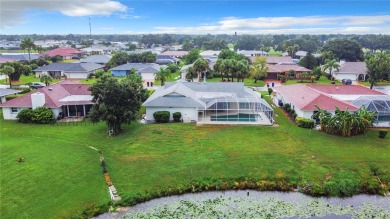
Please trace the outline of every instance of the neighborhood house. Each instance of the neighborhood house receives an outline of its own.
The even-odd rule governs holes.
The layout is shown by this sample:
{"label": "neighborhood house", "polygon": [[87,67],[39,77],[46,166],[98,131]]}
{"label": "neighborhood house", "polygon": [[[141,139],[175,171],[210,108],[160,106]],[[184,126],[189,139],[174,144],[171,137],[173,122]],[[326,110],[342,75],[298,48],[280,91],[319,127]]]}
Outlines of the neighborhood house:
{"label": "neighborhood house", "polygon": [[155,81],[155,73],[161,69],[159,68],[164,68],[167,66],[161,66],[157,64],[153,63],[127,63],[110,69],[113,76],[119,77],[123,77],[128,75],[130,74],[132,69],[133,69],[142,77],[143,85],[147,87],[153,86],[153,85]]}
{"label": "neighborhood house", "polygon": [[9,120],[15,119],[19,112],[24,109],[34,109],[38,107],[46,107],[52,110],[55,118],[71,118],[85,116],[87,115],[93,105],[91,93],[88,89],[89,85],[82,84],[75,82],[66,81],[44,87],[20,97],[8,101],[0,105],[3,110],[3,115],[4,119]]}
{"label": "neighborhood house", "polygon": [[48,65],[40,67],[34,70],[35,74],[38,79],[42,74],[47,74],[55,78],[59,78],[64,77],[68,79],[86,79],[91,73],[95,73],[98,69],[103,69],[104,66],[100,64],[92,63],[53,63]]}
{"label": "neighborhood house", "polygon": [[181,112],[183,122],[197,122],[197,124],[242,124],[265,125],[273,125],[273,109],[266,101],[262,99],[260,94],[244,86],[244,83],[211,83],[181,82],[167,83],[162,87],[156,90],[143,104],[146,108],[146,121],[154,121],[153,113],[160,111],[170,111],[170,120],[173,120],[173,112]]}

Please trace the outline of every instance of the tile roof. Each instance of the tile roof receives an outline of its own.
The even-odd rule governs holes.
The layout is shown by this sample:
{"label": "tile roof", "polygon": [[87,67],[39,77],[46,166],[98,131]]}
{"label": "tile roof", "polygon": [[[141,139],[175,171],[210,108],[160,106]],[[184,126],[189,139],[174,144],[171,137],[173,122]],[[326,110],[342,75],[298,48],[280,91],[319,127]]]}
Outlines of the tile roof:
{"label": "tile roof", "polygon": [[91,95],[91,92],[87,90],[91,85],[87,85],[76,82],[69,81],[65,81],[38,89],[33,92],[14,99],[8,101],[0,105],[0,107],[24,107],[31,108],[32,106],[31,98],[31,94],[40,92],[45,94],[45,106],[49,108],[56,108],[60,107],[64,105],[60,100],[71,95]]}
{"label": "tile roof", "polygon": [[[29,61],[29,55],[27,54],[19,54],[13,55],[10,54],[6,55],[2,55],[1,58],[10,59],[16,61]],[[37,59],[40,57],[36,54],[30,54],[31,60]]]}
{"label": "tile roof", "polygon": [[146,69],[151,70],[158,71],[161,67],[165,67],[163,66],[161,66],[155,63],[129,63],[125,64],[115,67],[109,70],[114,70],[125,71],[130,70],[134,68],[137,71],[141,73],[142,72],[140,71],[145,72],[141,70]]}
{"label": "tile roof", "polygon": [[84,59],[81,59],[80,62],[83,63],[108,63],[111,58],[111,56],[107,55],[91,55],[93,56],[89,56]]}
{"label": "tile roof", "polygon": [[307,86],[319,92],[331,95],[385,95],[385,94],[375,90],[372,90],[366,87],[358,85],[320,85],[308,84],[305,86]]}
{"label": "tile roof", "polygon": [[354,73],[354,74],[358,73],[363,74],[367,73],[367,68],[365,62],[345,62],[341,64],[339,70],[335,70],[334,73]]}
{"label": "tile roof", "polygon": [[278,73],[287,72],[291,70],[294,70],[296,72],[311,72],[311,70],[301,66],[297,65],[285,64],[281,64],[273,65],[267,64],[268,68],[268,72],[275,73],[275,72]]}
{"label": "tile roof", "polygon": [[296,107],[302,110],[317,110],[315,106],[316,105],[325,110],[335,110],[337,107],[341,109],[348,109],[353,111],[359,109],[352,105],[334,98],[322,93],[315,90],[310,87],[305,85],[296,84],[294,85],[281,86],[277,88],[277,92],[283,95],[284,99],[285,98]]}
{"label": "tile roof", "polygon": [[4,88],[0,88],[0,97],[1,97],[9,95],[14,94],[21,92],[21,90],[9,89]]}
{"label": "tile roof", "polygon": [[[289,56],[266,56],[266,58],[267,64],[271,64],[286,63],[292,63],[293,61],[291,57]],[[253,61],[252,62],[254,61],[256,57],[251,57],[249,58]]]}
{"label": "tile roof", "polygon": [[160,54],[161,55],[166,55],[170,56],[181,57],[188,54],[188,51],[166,51]]}
{"label": "tile roof", "polygon": [[32,71],[57,71],[76,72],[88,72],[96,70],[104,67],[104,66],[99,64],[93,63],[53,63],[48,65],[40,67]]}
{"label": "tile roof", "polygon": [[42,53],[38,55],[40,56],[44,56],[47,55],[51,57],[58,55],[61,56],[69,56],[81,54],[86,53],[86,51],[82,51],[74,48],[68,47],[61,47],[48,51]]}

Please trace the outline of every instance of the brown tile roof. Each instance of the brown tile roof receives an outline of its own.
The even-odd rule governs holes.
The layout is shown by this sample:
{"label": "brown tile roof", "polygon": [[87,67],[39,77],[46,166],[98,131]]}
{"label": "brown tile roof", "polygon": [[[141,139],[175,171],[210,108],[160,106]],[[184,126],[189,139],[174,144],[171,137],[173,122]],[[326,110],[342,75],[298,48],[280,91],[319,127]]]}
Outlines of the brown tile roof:
{"label": "brown tile roof", "polygon": [[325,110],[335,110],[337,107],[341,109],[345,109],[347,108],[352,111],[358,110],[358,108],[352,105],[342,101],[336,99],[312,89],[308,86],[297,84],[293,85],[283,86],[277,87],[277,92],[281,94],[296,107],[302,110],[309,110],[307,111],[317,110],[315,106],[316,105]]}
{"label": "brown tile roof", "polygon": [[31,98],[31,94],[39,92],[45,94],[45,106],[49,108],[57,108],[63,105],[59,100],[71,95],[89,95],[92,93],[88,89],[91,85],[87,85],[76,82],[65,81],[38,89],[33,92],[20,97],[8,101],[0,105],[0,107],[24,107],[31,108],[32,106]]}
{"label": "brown tile roof", "polygon": [[287,72],[291,70],[294,70],[296,72],[311,72],[311,70],[301,66],[297,65],[273,65],[267,64],[268,68],[268,72],[271,73],[278,73]]}

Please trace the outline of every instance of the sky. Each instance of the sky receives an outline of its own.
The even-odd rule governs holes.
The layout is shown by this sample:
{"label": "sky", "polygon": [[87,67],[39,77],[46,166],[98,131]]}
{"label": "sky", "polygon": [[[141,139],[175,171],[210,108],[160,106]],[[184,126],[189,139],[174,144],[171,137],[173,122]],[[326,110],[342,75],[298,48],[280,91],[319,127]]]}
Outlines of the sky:
{"label": "sky", "polygon": [[185,0],[165,1],[140,0],[136,1],[126,0],[0,0],[0,34],[89,34],[89,19],[91,23],[91,34],[134,34],[157,33],[190,34],[249,34],[390,34],[390,0],[359,1],[347,0],[301,0],[297,1],[289,0],[280,1],[258,0],[227,1],[219,0],[207,0],[189,1]]}

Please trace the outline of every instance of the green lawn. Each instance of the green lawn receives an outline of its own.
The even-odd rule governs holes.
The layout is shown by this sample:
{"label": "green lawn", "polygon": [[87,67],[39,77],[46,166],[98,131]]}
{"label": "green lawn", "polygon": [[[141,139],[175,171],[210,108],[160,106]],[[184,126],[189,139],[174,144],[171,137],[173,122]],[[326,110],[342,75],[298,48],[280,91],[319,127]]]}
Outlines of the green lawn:
{"label": "green lawn", "polygon": [[[146,125],[134,124],[124,127],[124,133],[116,137],[107,137],[105,123],[88,126],[60,126],[20,124],[15,121],[5,121],[0,118],[0,132],[1,138],[0,151],[1,179],[0,192],[2,200],[0,204],[1,218],[65,218],[93,205],[99,205],[108,202],[108,192],[99,163],[99,153],[88,146],[92,146],[103,152],[112,181],[123,198],[135,197],[148,192],[152,193],[182,185],[186,185],[193,180],[201,180],[207,178],[228,178],[251,177],[274,180],[281,179],[296,180],[302,183],[309,183],[321,185],[327,180],[338,177],[342,172],[352,174],[361,185],[373,179],[371,167],[376,167],[380,178],[383,182],[390,183],[390,138],[378,139],[378,130],[370,130],[366,134],[349,138],[338,137],[294,126],[279,109],[275,109],[278,127],[252,126],[197,126],[193,124],[154,124]],[[20,163],[16,160],[22,155],[26,162]]]}
{"label": "green lawn", "polygon": [[[287,82],[283,83],[285,85],[298,84],[296,83],[307,84],[312,82],[309,80],[303,80],[303,82],[300,80],[288,80]],[[315,80],[314,83],[317,84],[326,84],[330,85],[331,83],[331,82],[327,77],[323,76],[321,76],[319,80]],[[340,81],[334,80],[335,84],[343,84]]]}
{"label": "green lawn", "polygon": [[[383,86],[390,85],[390,81],[380,81],[382,82],[378,82],[375,86]],[[370,86],[370,83],[367,81],[359,81],[359,84],[361,84],[365,86]]]}
{"label": "green lawn", "polygon": [[[259,80],[255,83],[254,84],[254,80],[250,78],[246,78],[245,80],[244,78],[244,85],[247,86],[257,87],[261,87],[265,86],[265,82],[261,80]],[[211,79],[208,79],[205,81],[210,82],[221,82],[221,78],[217,77],[215,77]],[[236,78],[233,80],[236,81]]]}
{"label": "green lawn", "polygon": [[[36,78],[35,75],[36,74],[31,74],[28,76],[21,75],[19,81],[12,81],[12,85],[23,85],[29,83],[36,82],[40,82],[40,78]],[[9,85],[9,82],[4,79],[2,80],[0,80],[0,84]],[[54,80],[50,83],[55,83],[59,81],[59,79],[52,79]]]}

